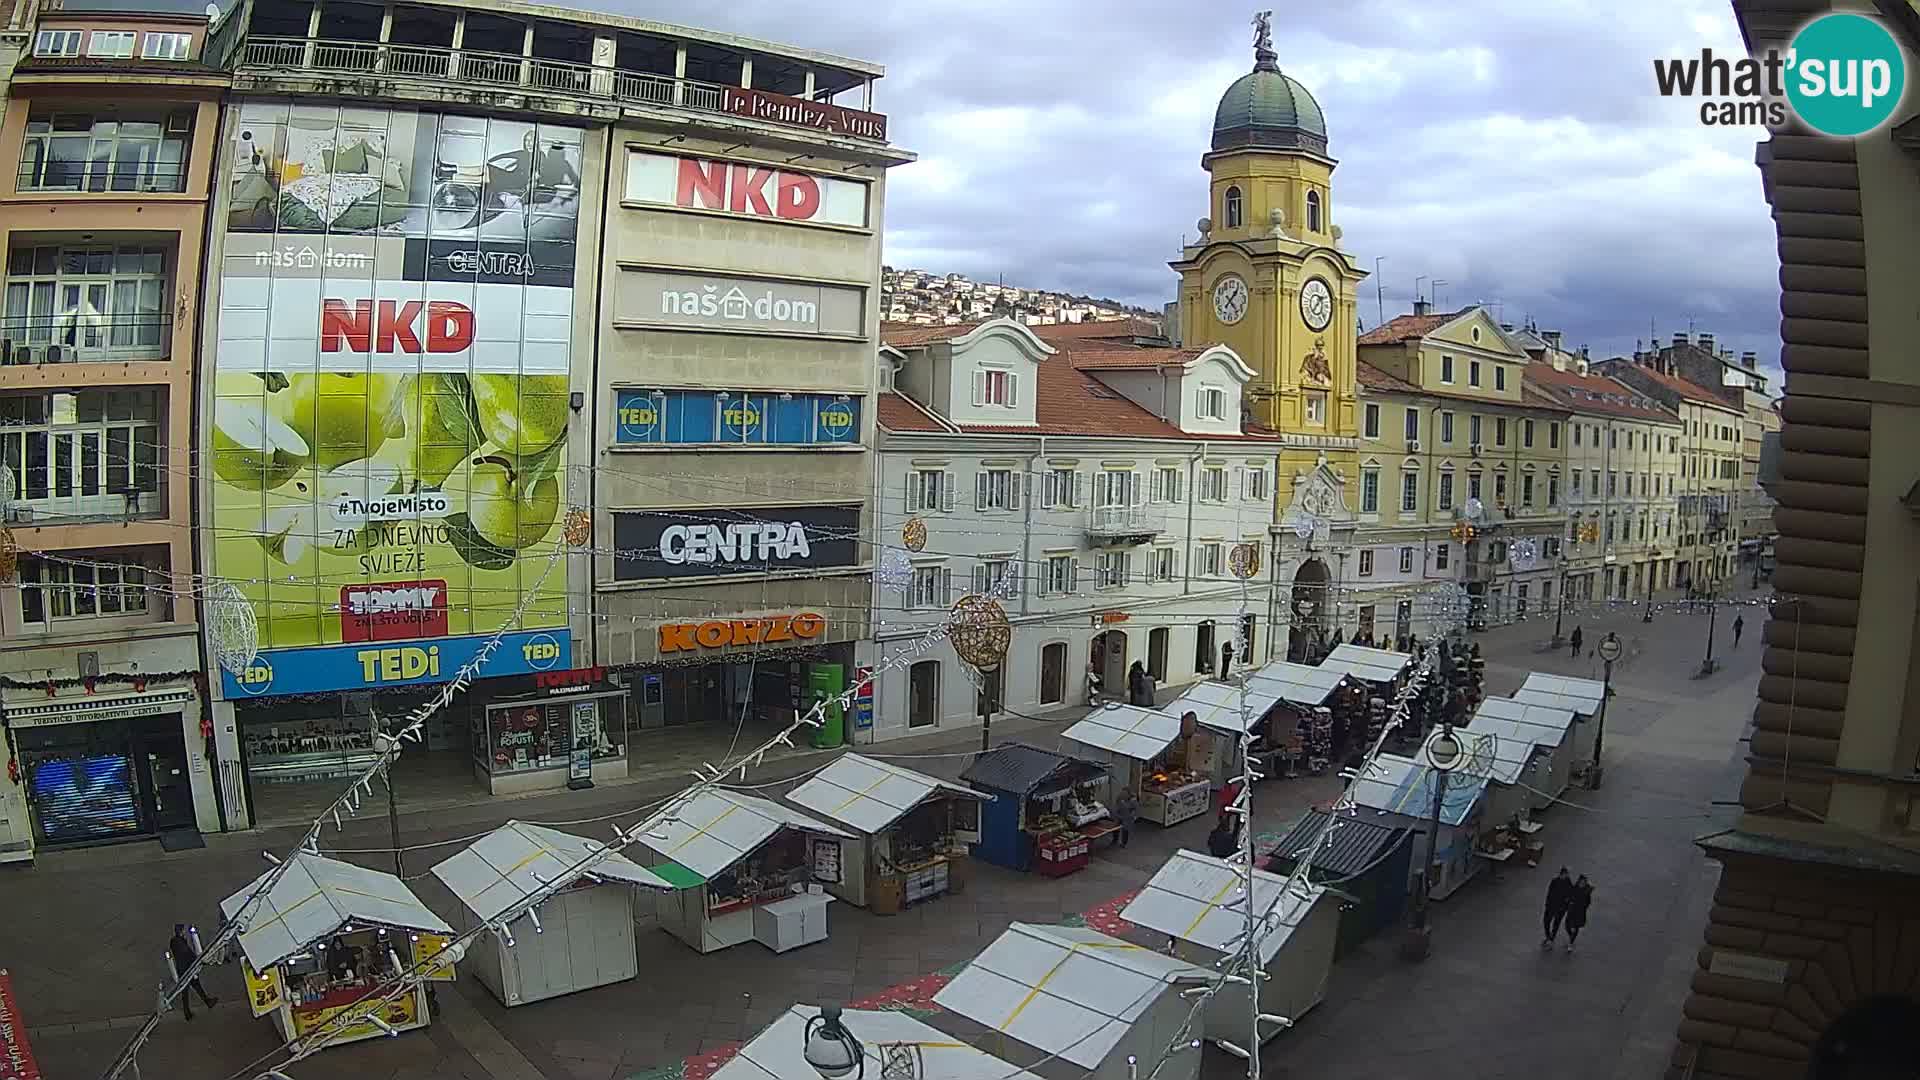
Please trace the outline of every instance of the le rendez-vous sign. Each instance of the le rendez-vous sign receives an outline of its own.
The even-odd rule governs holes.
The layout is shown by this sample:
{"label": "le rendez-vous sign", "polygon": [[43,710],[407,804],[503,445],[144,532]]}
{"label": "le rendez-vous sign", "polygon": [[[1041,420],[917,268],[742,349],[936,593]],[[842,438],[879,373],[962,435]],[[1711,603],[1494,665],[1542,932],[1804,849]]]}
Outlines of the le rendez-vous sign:
{"label": "le rendez-vous sign", "polygon": [[884,142],[887,138],[887,117],[882,114],[852,109],[827,103],[816,102],[761,90],[728,87],[723,90],[722,110],[733,114],[775,123],[812,128],[828,134],[847,136]]}

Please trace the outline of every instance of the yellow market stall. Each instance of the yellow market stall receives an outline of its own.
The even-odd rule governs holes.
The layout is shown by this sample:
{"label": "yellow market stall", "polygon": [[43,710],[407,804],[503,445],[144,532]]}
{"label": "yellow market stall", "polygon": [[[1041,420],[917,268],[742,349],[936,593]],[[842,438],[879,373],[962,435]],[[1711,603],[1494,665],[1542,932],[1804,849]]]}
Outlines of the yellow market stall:
{"label": "yellow market stall", "polygon": [[[306,852],[294,854],[273,887],[243,915],[248,898],[273,870],[221,903],[226,920],[245,918],[237,940],[253,1015],[272,1015],[285,1039],[302,1038],[327,1026],[333,1045],[423,1028],[430,1023],[424,982],[388,999],[399,975],[445,950],[454,932],[393,875]],[[452,981],[458,950],[449,953],[431,975],[432,981]]]}

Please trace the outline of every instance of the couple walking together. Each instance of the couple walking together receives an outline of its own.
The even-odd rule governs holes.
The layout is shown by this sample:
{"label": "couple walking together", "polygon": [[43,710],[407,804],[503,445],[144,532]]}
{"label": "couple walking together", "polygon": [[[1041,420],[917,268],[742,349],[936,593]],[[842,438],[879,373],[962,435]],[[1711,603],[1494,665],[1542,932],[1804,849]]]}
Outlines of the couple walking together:
{"label": "couple walking together", "polygon": [[1563,866],[1550,883],[1547,894],[1543,922],[1544,935],[1541,948],[1552,949],[1564,924],[1567,935],[1566,951],[1572,952],[1580,930],[1586,925],[1594,886],[1584,874],[1574,881]]}

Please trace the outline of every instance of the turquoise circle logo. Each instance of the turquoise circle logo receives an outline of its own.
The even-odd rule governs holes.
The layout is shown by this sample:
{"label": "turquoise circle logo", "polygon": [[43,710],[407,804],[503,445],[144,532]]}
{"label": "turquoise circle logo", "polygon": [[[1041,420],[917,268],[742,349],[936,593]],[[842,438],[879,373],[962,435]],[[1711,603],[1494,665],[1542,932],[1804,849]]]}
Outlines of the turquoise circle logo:
{"label": "turquoise circle logo", "polygon": [[1831,136],[1850,137],[1872,132],[1888,120],[1904,96],[1905,59],[1893,35],[1878,21],[1858,14],[1838,13],[1823,16],[1805,24],[1793,39],[1787,61],[1788,73],[1786,94],[1797,115],[1812,129]]}

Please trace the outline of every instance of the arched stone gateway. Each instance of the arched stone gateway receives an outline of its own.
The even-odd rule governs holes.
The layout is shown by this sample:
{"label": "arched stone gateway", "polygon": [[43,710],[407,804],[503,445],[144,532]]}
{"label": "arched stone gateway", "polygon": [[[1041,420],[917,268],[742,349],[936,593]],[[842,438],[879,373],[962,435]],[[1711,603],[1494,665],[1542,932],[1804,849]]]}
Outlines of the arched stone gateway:
{"label": "arched stone gateway", "polygon": [[1317,558],[1309,558],[1301,563],[1294,575],[1289,607],[1288,660],[1298,663],[1314,663],[1318,658],[1327,635],[1332,607],[1332,588],[1331,577],[1325,564]]}

